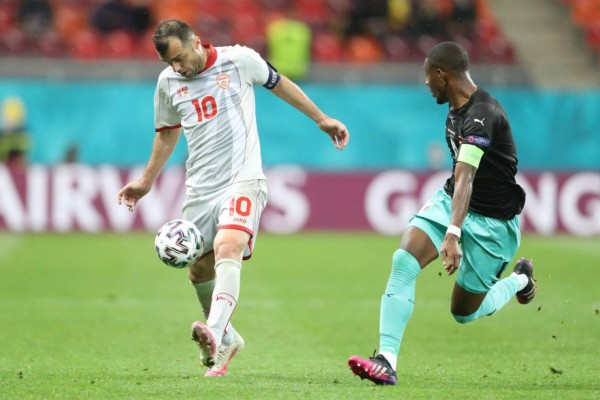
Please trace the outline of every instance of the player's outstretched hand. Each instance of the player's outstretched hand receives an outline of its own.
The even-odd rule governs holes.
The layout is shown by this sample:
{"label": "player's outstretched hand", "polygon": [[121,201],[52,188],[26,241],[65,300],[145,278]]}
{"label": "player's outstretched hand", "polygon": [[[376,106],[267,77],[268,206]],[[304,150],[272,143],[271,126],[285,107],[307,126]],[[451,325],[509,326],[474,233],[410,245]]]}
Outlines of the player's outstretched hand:
{"label": "player's outstretched hand", "polygon": [[117,199],[118,204],[120,205],[123,203],[128,207],[129,211],[133,211],[138,201],[145,195],[149,192],[151,188],[141,182],[142,181],[137,180],[129,183],[118,192]]}
{"label": "player's outstretched hand", "polygon": [[334,145],[337,149],[342,150],[348,144],[350,135],[345,125],[339,121],[335,119],[326,116],[323,120],[319,121],[318,126],[319,128],[329,135]]}
{"label": "player's outstretched hand", "polygon": [[447,234],[442,244],[440,251],[442,258],[442,263],[448,275],[452,275],[458,268],[460,264],[462,256],[462,251],[459,244],[457,237],[451,234]]}

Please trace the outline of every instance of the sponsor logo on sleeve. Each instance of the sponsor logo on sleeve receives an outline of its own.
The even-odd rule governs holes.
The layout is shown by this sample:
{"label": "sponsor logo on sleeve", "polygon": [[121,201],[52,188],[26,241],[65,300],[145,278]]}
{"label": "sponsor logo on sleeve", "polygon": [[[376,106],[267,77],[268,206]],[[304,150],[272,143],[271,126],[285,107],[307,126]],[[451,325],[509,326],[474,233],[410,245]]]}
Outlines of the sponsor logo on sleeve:
{"label": "sponsor logo on sleeve", "polygon": [[178,97],[188,96],[188,87],[187,85],[182,87],[181,87],[177,89],[177,93]]}
{"label": "sponsor logo on sleeve", "polygon": [[489,138],[473,135],[467,137],[467,142],[471,144],[480,145],[480,146],[489,147],[491,141]]}

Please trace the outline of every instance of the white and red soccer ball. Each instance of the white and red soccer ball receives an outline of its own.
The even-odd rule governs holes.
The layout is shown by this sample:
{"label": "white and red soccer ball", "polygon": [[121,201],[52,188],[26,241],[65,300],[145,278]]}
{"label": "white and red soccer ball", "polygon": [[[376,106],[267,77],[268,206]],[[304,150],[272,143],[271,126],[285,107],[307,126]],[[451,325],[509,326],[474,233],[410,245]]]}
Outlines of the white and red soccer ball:
{"label": "white and red soccer ball", "polygon": [[204,239],[199,229],[192,222],[181,219],[175,219],[164,224],[158,231],[155,238],[155,247],[158,255],[162,262],[169,266],[176,268],[184,268],[193,265],[200,257],[204,249]]}

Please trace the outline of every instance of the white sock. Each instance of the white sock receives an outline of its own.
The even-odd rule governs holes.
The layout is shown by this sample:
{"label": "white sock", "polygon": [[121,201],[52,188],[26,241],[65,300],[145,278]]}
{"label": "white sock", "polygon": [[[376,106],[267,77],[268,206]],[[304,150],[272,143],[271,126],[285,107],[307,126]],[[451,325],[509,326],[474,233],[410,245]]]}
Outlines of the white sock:
{"label": "white sock", "polygon": [[215,264],[216,278],[216,283],[213,296],[210,314],[207,321],[207,325],[212,331],[217,341],[217,346],[220,346],[225,329],[228,325],[237,304],[240,288],[241,264],[235,260],[229,259],[221,259]]}
{"label": "white sock", "polygon": [[395,371],[396,370],[397,362],[397,356],[391,353],[387,352],[381,352],[380,354],[384,356],[394,370]]}
{"label": "white sock", "polygon": [[[215,279],[206,282],[196,283],[192,283],[196,291],[197,296],[202,308],[205,319],[208,319],[210,312],[213,294],[214,289],[216,280]],[[222,342],[225,345],[230,345],[233,341],[237,333],[231,324],[231,323],[226,327],[225,334],[223,335]]]}
{"label": "white sock", "polygon": [[230,346],[237,335],[237,332],[233,327],[231,323],[229,323],[226,327],[225,332],[222,338],[222,344],[226,346]]}
{"label": "white sock", "polygon": [[527,284],[529,283],[529,279],[526,275],[522,274],[517,274],[514,272],[509,275],[513,276],[512,275],[516,276],[519,281],[520,286],[519,291],[524,289]]}

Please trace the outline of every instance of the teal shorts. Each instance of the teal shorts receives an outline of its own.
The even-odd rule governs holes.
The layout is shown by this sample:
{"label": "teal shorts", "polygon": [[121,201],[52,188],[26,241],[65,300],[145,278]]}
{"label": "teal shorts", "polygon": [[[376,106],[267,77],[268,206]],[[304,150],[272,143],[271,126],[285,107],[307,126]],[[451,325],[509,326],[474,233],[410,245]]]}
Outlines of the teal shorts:
{"label": "teal shorts", "polygon": [[[463,254],[456,281],[462,288],[473,293],[483,293],[488,292],[492,285],[499,280],[503,272],[515,255],[520,243],[520,224],[517,216],[510,220],[505,220],[488,217],[469,211],[462,226],[461,245]],[[410,221],[409,226],[414,226],[422,230],[429,236],[439,253],[450,221],[452,198],[442,190],[438,190],[415,216]]]}

